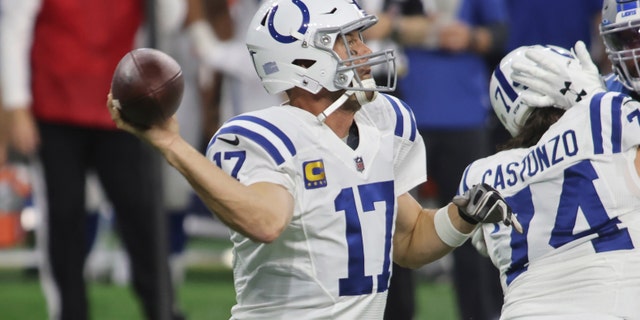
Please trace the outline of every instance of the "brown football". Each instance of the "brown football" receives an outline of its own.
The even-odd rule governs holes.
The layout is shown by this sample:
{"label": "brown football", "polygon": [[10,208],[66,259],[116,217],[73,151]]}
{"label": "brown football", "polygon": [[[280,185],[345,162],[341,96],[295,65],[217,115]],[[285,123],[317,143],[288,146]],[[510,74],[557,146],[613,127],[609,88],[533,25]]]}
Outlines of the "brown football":
{"label": "brown football", "polygon": [[169,55],[159,50],[148,48],[139,48],[129,52],[121,59],[114,72],[111,85],[113,99],[118,101],[121,107],[121,115],[122,119],[138,127],[146,128],[163,121],[174,114],[180,105],[184,89],[184,80],[180,65]]}

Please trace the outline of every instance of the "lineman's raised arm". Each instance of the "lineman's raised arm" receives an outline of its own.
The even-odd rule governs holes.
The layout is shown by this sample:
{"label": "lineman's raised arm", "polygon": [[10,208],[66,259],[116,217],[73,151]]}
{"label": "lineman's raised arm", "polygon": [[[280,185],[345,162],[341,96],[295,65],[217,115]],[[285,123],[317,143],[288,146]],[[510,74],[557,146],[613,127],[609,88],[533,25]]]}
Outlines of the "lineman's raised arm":
{"label": "lineman's raised arm", "polygon": [[[596,93],[605,91],[605,86],[597,67],[593,62],[585,45],[582,41],[578,41],[573,49],[573,53],[578,59],[562,60],[562,62],[569,61],[570,65],[566,66],[559,65],[557,60],[551,59],[551,56],[542,51],[532,50],[527,51],[525,55],[532,63],[524,63],[516,60],[512,65],[513,70],[512,79],[528,87],[522,94],[523,101],[532,107],[545,107],[552,106],[567,109],[584,99],[588,99]],[[560,55],[567,54],[562,52],[556,52]]]}

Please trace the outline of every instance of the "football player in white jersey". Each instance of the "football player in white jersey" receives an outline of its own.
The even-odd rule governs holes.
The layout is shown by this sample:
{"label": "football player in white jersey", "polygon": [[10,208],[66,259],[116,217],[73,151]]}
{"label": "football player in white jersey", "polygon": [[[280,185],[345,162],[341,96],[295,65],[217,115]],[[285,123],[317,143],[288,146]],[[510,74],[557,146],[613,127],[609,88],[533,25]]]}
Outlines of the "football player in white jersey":
{"label": "football player in white jersey", "polygon": [[[118,127],[135,134],[158,149],[170,163],[186,177],[209,208],[230,227],[234,251],[234,276],[237,304],[231,309],[232,319],[382,319],[391,272],[391,261],[410,267],[418,267],[441,257],[464,242],[479,223],[517,224],[500,195],[488,186],[479,184],[441,209],[423,209],[408,192],[426,179],[424,148],[410,108],[397,98],[377,92],[392,89],[396,78],[393,51],[372,52],[362,41],[361,31],[374,24],[378,19],[363,12],[354,0],[275,0],[264,4],[254,16],[247,34],[247,44],[257,72],[269,93],[287,92],[288,103],[240,115],[227,121],[211,139],[205,158],[179,136],[176,123],[172,118],[147,130],[135,129],[120,118],[117,102],[109,97],[108,107]],[[372,68],[385,65],[391,85],[379,86],[371,78]]]}
{"label": "football player in white jersey", "polygon": [[[502,151],[492,156],[473,162],[464,173],[459,192],[463,192],[472,184],[487,183],[499,191],[517,214],[525,232],[519,234],[501,224],[484,224],[474,237],[476,247],[484,248],[500,271],[505,297],[501,319],[599,319],[640,319],[640,248],[640,103],[621,93],[604,93],[602,81],[583,43],[579,41],[573,53],[561,48],[539,45],[519,48],[506,55],[493,73],[490,85],[493,107],[504,126],[513,136]],[[548,108],[531,108],[546,98]],[[535,66],[547,65],[549,71]]]}

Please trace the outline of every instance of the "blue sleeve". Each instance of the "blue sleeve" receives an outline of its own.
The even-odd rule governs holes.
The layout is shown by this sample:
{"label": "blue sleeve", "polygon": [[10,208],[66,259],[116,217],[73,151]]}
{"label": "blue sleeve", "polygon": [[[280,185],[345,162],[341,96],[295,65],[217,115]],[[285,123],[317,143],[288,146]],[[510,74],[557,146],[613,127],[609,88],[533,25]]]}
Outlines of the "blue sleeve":
{"label": "blue sleeve", "polygon": [[394,133],[396,136],[405,138],[412,142],[415,141],[417,133],[417,126],[414,113],[410,107],[402,100],[387,94],[382,94],[382,96],[388,100],[392,106],[396,117]]}
{"label": "blue sleeve", "polygon": [[594,154],[616,154],[627,150],[640,144],[640,104],[626,95],[613,92],[595,94],[590,103],[589,114]]}

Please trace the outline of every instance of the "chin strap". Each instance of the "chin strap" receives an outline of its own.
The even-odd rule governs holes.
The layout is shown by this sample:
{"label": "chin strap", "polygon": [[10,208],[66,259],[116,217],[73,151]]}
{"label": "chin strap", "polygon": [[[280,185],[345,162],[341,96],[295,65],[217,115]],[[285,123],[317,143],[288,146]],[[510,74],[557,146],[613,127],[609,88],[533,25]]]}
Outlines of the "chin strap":
{"label": "chin strap", "polygon": [[[376,99],[378,92],[375,90],[366,91],[360,90],[357,91],[353,90],[347,90],[347,91],[316,117],[321,123],[325,121],[327,117],[340,107],[351,95],[355,94],[358,103],[362,106]],[[363,87],[369,89],[375,89],[377,86],[374,79],[370,78],[361,81]],[[367,98],[367,92],[373,92],[371,99]]]}
{"label": "chin strap", "polygon": [[[368,103],[373,101],[377,98],[378,92],[377,90],[373,90],[369,91],[357,91],[355,93],[358,103],[362,106]],[[361,81],[362,85],[362,87],[369,89],[375,89],[377,86],[374,79],[373,78],[369,78]],[[367,98],[367,93],[370,93],[369,92],[373,93],[371,99]]]}
{"label": "chin strap", "polygon": [[353,94],[354,94],[354,91],[347,90],[343,95],[342,95],[328,107],[316,117],[322,124],[326,119],[327,117],[340,107],[341,107],[344,102]]}

